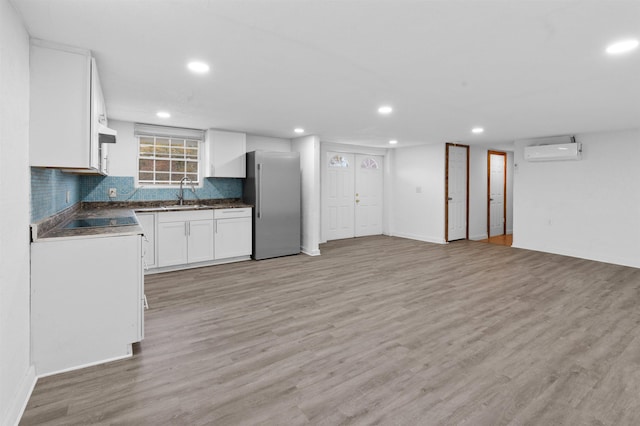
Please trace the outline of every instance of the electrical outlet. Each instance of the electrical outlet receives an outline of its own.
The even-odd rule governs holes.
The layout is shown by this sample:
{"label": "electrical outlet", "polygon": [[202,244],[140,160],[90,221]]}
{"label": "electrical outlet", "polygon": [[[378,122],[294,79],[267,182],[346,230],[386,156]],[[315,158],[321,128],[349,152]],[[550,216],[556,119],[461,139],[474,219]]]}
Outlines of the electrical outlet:
{"label": "electrical outlet", "polygon": [[117,189],[115,188],[109,188],[108,193],[109,198],[116,198],[117,196]]}

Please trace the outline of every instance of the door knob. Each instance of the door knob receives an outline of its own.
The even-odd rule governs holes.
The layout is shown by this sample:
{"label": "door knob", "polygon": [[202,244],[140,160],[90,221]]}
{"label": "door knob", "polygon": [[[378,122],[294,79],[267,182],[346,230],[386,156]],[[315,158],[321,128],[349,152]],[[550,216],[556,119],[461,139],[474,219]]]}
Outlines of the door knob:
{"label": "door knob", "polygon": [[448,197],[448,201],[452,201],[454,199],[452,197]]}

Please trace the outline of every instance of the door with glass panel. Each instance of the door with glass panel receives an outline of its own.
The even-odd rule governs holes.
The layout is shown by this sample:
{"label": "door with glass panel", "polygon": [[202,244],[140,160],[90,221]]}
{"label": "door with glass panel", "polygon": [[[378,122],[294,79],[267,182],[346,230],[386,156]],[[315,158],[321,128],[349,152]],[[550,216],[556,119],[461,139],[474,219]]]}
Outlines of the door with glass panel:
{"label": "door with glass panel", "polygon": [[356,164],[355,173],[355,236],[379,235],[382,234],[382,201],[383,189],[382,156],[375,156],[356,154],[355,159]]}
{"label": "door with glass panel", "polygon": [[333,152],[328,152],[325,161],[325,176],[323,188],[323,217],[325,232],[325,239],[330,240],[350,238],[357,236],[376,235],[382,234],[382,196],[383,192],[382,157],[369,155]]}
{"label": "door with glass panel", "polygon": [[354,155],[342,153],[328,152],[326,160],[325,207],[325,213],[326,235],[327,240],[350,238],[354,237],[354,211],[355,205],[354,198],[355,180],[354,165]]}

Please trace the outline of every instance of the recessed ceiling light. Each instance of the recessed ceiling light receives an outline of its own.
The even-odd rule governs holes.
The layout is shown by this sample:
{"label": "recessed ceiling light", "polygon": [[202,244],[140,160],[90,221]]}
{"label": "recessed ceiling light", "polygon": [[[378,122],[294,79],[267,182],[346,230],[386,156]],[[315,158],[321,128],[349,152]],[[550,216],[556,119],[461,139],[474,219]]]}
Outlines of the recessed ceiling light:
{"label": "recessed ceiling light", "polygon": [[295,127],[294,132],[299,134],[304,133],[304,129],[302,128],[296,128]]}
{"label": "recessed ceiling light", "polygon": [[475,127],[472,129],[472,133],[476,134],[480,134],[484,132],[484,129],[480,127]]}
{"label": "recessed ceiling light", "polygon": [[382,106],[378,108],[378,112],[385,115],[390,114],[393,110],[394,109],[390,106]]}
{"label": "recessed ceiling light", "polygon": [[209,65],[205,63],[196,61],[195,61],[187,63],[187,67],[193,72],[198,73],[207,73],[210,69]]}
{"label": "recessed ceiling light", "polygon": [[398,141],[396,140],[391,140],[390,139],[389,144],[394,145],[398,143]]}
{"label": "recessed ceiling light", "polygon": [[618,54],[625,53],[634,49],[638,47],[639,43],[638,39],[630,39],[626,40],[622,40],[609,45],[606,49],[607,54]]}
{"label": "recessed ceiling light", "polygon": [[168,112],[163,111],[157,112],[156,116],[157,115],[160,118],[170,118],[171,116],[172,115]]}

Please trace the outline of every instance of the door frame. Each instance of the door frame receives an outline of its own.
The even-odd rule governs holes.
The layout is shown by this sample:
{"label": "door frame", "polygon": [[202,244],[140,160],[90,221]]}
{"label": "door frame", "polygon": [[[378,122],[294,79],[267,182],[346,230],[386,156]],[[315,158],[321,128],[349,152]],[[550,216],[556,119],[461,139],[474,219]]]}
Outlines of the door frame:
{"label": "door frame", "polygon": [[449,192],[449,147],[461,147],[466,149],[466,223],[465,239],[469,240],[469,174],[470,152],[470,146],[468,145],[450,142],[445,144],[445,193],[444,197],[445,209],[445,242],[449,242],[448,231],[449,219],[448,221],[449,208],[448,204]]}
{"label": "door frame", "polygon": [[491,222],[490,217],[491,179],[491,155],[499,155],[503,157],[503,222],[503,235],[507,234],[506,230],[507,216],[507,153],[502,151],[488,150],[487,153],[487,225],[487,238],[490,238],[490,226]]}
{"label": "door frame", "polygon": [[382,235],[388,235],[389,230],[387,209],[389,193],[387,189],[389,168],[388,163],[388,154],[387,149],[375,148],[351,145],[332,143],[322,143],[320,150],[320,165],[319,163],[320,179],[320,243],[327,243],[326,218],[327,189],[325,185],[327,184],[327,166],[326,161],[328,152],[333,152],[345,154],[380,156],[382,160],[383,173],[382,180]]}

